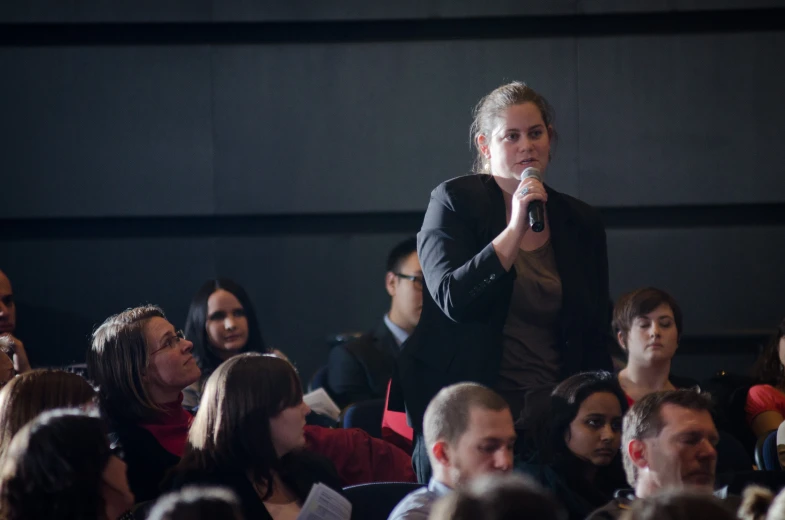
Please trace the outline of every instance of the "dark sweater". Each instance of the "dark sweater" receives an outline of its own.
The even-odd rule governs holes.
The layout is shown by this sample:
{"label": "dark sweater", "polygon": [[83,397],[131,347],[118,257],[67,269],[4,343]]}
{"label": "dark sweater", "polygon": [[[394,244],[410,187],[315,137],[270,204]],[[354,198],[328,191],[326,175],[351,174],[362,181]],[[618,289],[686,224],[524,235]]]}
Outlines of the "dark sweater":
{"label": "dark sweater", "polygon": [[[175,490],[190,485],[218,485],[229,488],[237,494],[244,514],[244,518],[258,520],[266,519],[273,520],[244,471],[227,467],[208,470],[188,469],[176,470],[172,473],[170,487]],[[305,501],[313,485],[320,482],[341,493],[342,489],[340,480],[331,462],[322,456],[304,451],[299,451],[285,456],[281,461],[283,469],[280,475],[281,479],[295,494],[301,504]]]}

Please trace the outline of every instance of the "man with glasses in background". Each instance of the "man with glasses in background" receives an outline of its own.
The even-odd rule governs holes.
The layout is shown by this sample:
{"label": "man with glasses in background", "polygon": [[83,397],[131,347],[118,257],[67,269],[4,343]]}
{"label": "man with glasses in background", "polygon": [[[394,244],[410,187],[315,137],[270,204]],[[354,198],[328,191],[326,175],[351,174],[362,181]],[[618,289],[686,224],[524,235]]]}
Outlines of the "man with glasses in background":
{"label": "man with glasses in background", "polygon": [[330,353],[327,372],[328,389],[340,407],[363,400],[384,398],[397,356],[403,343],[413,331],[419,321],[422,307],[423,276],[416,250],[416,237],[411,237],[395,246],[389,253],[385,278],[385,287],[391,298],[390,308],[375,328],[354,341],[334,347]]}

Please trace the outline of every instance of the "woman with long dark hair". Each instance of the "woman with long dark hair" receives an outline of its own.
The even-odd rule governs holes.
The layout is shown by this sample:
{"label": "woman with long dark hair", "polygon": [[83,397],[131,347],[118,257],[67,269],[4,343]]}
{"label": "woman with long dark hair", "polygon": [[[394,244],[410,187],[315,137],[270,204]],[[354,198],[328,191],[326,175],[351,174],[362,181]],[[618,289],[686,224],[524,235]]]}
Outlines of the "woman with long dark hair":
{"label": "woman with long dark hair", "polygon": [[627,409],[627,400],[615,376],[608,372],[588,372],[571,376],[556,387],[551,396],[550,406],[542,421],[538,437],[540,450],[530,462],[522,465],[520,469],[532,475],[544,486],[552,491],[567,510],[571,519],[581,520],[611,500],[616,489],[627,487],[619,450],[621,442],[622,418]]}
{"label": "woman with long dark hair", "polygon": [[198,407],[203,385],[219,364],[237,354],[245,352],[255,352],[264,353],[268,351],[263,340],[253,303],[242,286],[227,278],[218,278],[206,281],[199,289],[191,301],[185,326],[185,335],[194,345],[193,354],[196,359],[202,374],[199,380],[185,389],[183,405],[190,408]]}

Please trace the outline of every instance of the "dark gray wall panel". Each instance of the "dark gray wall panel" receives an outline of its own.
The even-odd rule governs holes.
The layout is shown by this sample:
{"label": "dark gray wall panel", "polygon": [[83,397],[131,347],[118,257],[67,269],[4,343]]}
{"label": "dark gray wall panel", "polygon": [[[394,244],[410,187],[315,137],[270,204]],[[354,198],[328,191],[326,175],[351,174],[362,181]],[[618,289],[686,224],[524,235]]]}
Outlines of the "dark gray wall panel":
{"label": "dark gray wall panel", "polygon": [[643,286],[655,286],[668,291],[676,298],[683,310],[685,333],[692,335],[769,331],[785,316],[785,300],[782,295],[785,282],[785,228],[780,227],[749,228],[662,230],[612,230],[608,232],[608,245],[612,295],[615,299],[623,293]]}
{"label": "dark gray wall panel", "polygon": [[407,235],[397,234],[218,238],[109,239],[17,241],[0,243],[5,256],[0,267],[11,279],[20,304],[19,333],[37,363],[65,363],[81,360],[92,328],[110,315],[130,307],[148,303],[160,304],[174,325],[183,328],[191,297],[205,280],[218,276],[230,277],[243,285],[254,302],[264,337],[274,346],[286,352],[298,366],[304,379],[326,362],[328,351],[324,337],[341,332],[371,329],[389,308],[389,297],[384,288],[384,270],[388,251]]}
{"label": "dark gray wall panel", "polygon": [[328,351],[324,338],[328,335],[348,331],[364,331],[373,327],[388,309],[390,300],[384,288],[385,262],[390,249],[407,235],[396,234],[297,236],[253,238],[223,238],[216,241],[217,266],[220,273],[233,278],[244,285],[253,299],[266,340],[289,355],[299,368],[304,380],[308,379],[315,369],[326,363]]}
{"label": "dark gray wall panel", "polygon": [[153,22],[176,21],[210,21],[212,0],[117,0],[108,2],[100,0],[79,0],[73,1],[51,0],[26,0],[22,2],[10,1],[0,3],[0,23],[31,23],[116,22]]}
{"label": "dark gray wall panel", "polygon": [[633,2],[622,0],[533,0],[525,2],[502,0],[479,2],[468,0],[400,0],[396,2],[369,2],[361,0],[324,1],[294,0],[287,2],[262,2],[254,0],[173,0],[164,2],[153,0],[120,0],[113,2],[103,2],[99,0],[85,0],[65,2],[60,0],[30,0],[19,2],[9,1],[0,4],[0,23],[142,22],[240,21],[373,20],[483,17],[498,16],[528,16],[611,13],[693,11],[784,7],[781,0],[641,0]]}
{"label": "dark gray wall panel", "polygon": [[522,2],[503,0],[476,2],[469,0],[402,0],[394,2],[369,2],[362,0],[351,0],[324,2],[315,2],[307,0],[294,0],[287,2],[260,2],[252,0],[215,0],[215,19],[236,21],[259,20],[353,20],[452,18],[519,15],[551,15],[572,14],[576,13],[575,0],[537,0]]}
{"label": "dark gray wall panel", "polygon": [[3,116],[0,120],[0,135],[4,137],[3,192],[12,194],[0,208],[0,218],[17,217],[202,214],[212,212],[212,161],[209,54],[207,47],[116,47],[0,48],[0,66],[5,78],[0,84],[0,99],[4,100]]}
{"label": "dark gray wall panel", "polygon": [[617,13],[639,13],[691,11],[738,10],[748,10],[766,8],[780,8],[785,7],[785,3],[781,0],[652,0],[637,0],[633,2],[626,0],[577,0],[578,11],[590,14]]}
{"label": "dark gray wall panel", "polygon": [[473,158],[468,136],[472,108],[479,98],[500,84],[513,79],[525,80],[546,95],[557,110],[557,127],[563,136],[548,178],[554,186],[572,194],[576,191],[575,79],[574,40],[545,40],[332,45],[248,46],[219,47],[214,50],[216,204],[218,213],[294,213],[408,210],[422,210],[427,206],[430,190],[442,181],[469,171]]}
{"label": "dark gray wall panel", "polygon": [[213,241],[209,239],[190,239],[163,238],[116,240],[106,239],[17,241],[0,243],[0,247],[4,252],[1,269],[11,278],[20,307],[18,319],[19,334],[36,363],[65,363],[83,359],[92,327],[110,315],[131,307],[148,303],[159,304],[176,327],[183,327],[191,296],[204,280],[215,275],[214,251]]}
{"label": "dark gray wall panel", "polygon": [[785,61],[781,58],[785,44],[785,33],[744,34],[594,38],[580,39],[578,46],[579,105],[580,115],[580,191],[582,198],[594,204],[616,206],[691,204],[785,202],[785,148],[781,145],[785,112],[781,86],[785,78]]}

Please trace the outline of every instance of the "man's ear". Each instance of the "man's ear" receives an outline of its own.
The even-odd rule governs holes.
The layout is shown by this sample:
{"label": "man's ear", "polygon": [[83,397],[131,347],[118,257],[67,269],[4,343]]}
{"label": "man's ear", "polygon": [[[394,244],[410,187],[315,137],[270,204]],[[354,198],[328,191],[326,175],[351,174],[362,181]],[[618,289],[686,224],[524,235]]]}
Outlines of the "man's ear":
{"label": "man's ear", "polygon": [[396,279],[396,275],[392,272],[388,271],[385,276],[385,286],[386,290],[391,297],[395,295],[396,289],[396,284],[395,286]]}
{"label": "man's ear", "polygon": [[449,445],[443,440],[439,440],[435,442],[431,449],[434,459],[444,466],[449,466],[451,454],[450,455]]}
{"label": "man's ear", "polygon": [[628,456],[635,466],[641,469],[645,468],[649,466],[647,450],[646,444],[640,440],[631,440],[627,447]]}

